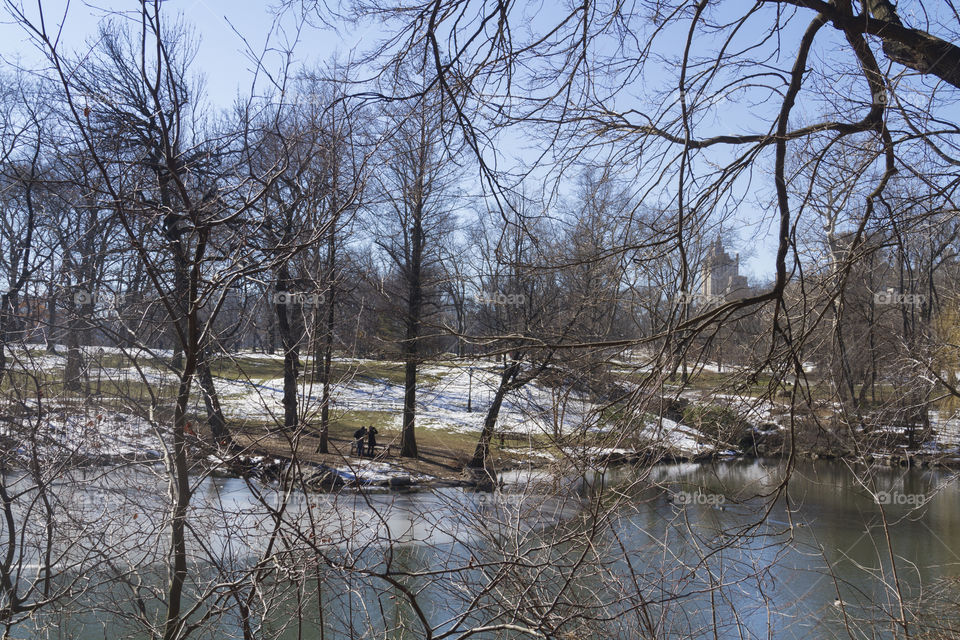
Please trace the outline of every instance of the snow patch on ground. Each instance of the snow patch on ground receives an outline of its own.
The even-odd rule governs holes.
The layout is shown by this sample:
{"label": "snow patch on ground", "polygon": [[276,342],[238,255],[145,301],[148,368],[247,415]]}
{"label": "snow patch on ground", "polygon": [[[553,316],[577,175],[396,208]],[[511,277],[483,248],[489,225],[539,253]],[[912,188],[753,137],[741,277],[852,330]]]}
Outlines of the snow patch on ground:
{"label": "snow patch on ground", "polygon": [[344,479],[351,479],[362,484],[382,484],[404,479],[408,479],[412,482],[418,482],[432,480],[433,476],[406,471],[386,462],[364,459],[356,459],[345,465],[334,467],[335,472]]}
{"label": "snow patch on ground", "polygon": [[679,455],[690,457],[713,451],[714,447],[704,442],[704,436],[694,429],[662,416],[657,420],[651,420],[646,423],[643,434],[651,439],[655,444]]}
{"label": "snow patch on ground", "polygon": [[960,447],[960,413],[955,413],[948,416],[943,416],[939,411],[930,411],[930,423],[936,434],[934,441],[935,445],[942,448],[955,448]]}
{"label": "snow patch on ground", "polygon": [[[37,455],[43,459],[60,458],[70,455],[91,458],[122,458],[127,459],[158,458],[162,456],[162,445],[157,430],[146,420],[127,413],[105,410],[86,411],[73,407],[62,407],[55,409],[47,408],[41,417],[25,416],[16,423],[6,423],[0,426],[0,435],[7,436],[22,442],[17,452],[21,457],[33,455],[30,442],[36,442]],[[31,434],[31,439],[25,439],[24,434]]]}

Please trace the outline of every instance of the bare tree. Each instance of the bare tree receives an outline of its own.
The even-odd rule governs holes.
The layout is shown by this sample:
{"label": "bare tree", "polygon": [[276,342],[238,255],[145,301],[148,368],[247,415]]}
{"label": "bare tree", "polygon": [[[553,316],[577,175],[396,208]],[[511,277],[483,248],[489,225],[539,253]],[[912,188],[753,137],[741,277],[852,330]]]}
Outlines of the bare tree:
{"label": "bare tree", "polygon": [[451,169],[456,161],[455,148],[445,144],[443,136],[449,106],[443,98],[435,93],[426,93],[419,99],[391,111],[385,125],[389,141],[384,147],[384,170],[377,177],[390,218],[378,233],[377,242],[398,274],[402,289],[393,293],[400,298],[402,325],[401,350],[405,368],[405,383],[401,455],[412,458],[418,455],[415,433],[417,383],[417,371],[423,358],[424,320],[431,306],[437,306],[427,298],[437,283],[438,249],[454,208],[453,173]]}

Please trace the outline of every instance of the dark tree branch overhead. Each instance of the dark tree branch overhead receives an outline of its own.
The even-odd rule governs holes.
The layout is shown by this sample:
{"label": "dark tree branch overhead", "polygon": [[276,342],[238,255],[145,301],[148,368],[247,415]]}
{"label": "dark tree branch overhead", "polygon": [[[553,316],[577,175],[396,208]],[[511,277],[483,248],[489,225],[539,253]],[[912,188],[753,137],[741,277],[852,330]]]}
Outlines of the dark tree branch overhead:
{"label": "dark tree branch overhead", "polygon": [[892,60],[920,73],[935,76],[955,87],[960,88],[960,47],[925,31],[904,26],[896,10],[896,6],[888,0],[861,0],[866,12],[858,15],[845,12],[835,4],[816,0],[768,0],[769,2],[786,3],[815,10],[829,19],[836,28],[846,31],[854,31],[880,37],[884,53]]}

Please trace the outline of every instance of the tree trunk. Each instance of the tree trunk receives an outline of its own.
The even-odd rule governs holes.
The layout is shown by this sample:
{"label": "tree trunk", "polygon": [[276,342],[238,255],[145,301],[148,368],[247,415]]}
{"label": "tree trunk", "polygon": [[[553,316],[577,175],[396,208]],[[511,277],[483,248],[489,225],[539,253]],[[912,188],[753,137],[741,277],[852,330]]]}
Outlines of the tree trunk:
{"label": "tree trunk", "polygon": [[329,411],[330,395],[330,378],[335,320],[335,305],[336,293],[335,289],[336,269],[336,235],[332,227],[328,240],[327,255],[327,292],[325,326],[321,358],[315,354],[315,361],[321,360],[321,378],[322,390],[319,443],[317,449],[318,453],[328,454]]}
{"label": "tree trunk", "polygon": [[[177,248],[175,254],[175,292],[176,300],[173,306],[178,316],[174,318],[174,325],[180,325],[182,333],[185,325],[185,315],[188,302],[185,297],[188,286],[188,275],[184,257],[181,249]],[[172,365],[175,371],[181,370],[184,365],[182,343],[182,338],[174,335],[174,351]],[[179,248],[179,239],[176,244]]]}
{"label": "tree trunk", "polygon": [[57,297],[55,294],[55,272],[51,272],[48,288],[48,324],[46,346],[47,353],[56,354],[56,345],[59,332],[56,329],[58,320],[57,313]]}
{"label": "tree trunk", "polygon": [[[298,322],[297,312],[292,305],[282,304],[275,304],[277,316],[277,325],[280,335],[284,356],[284,378],[283,389],[284,427],[290,434],[297,426],[299,421],[298,410],[298,387],[297,383],[300,363],[299,358],[300,344],[302,336],[302,322]],[[277,281],[277,292],[285,291],[291,294],[291,279],[288,266],[284,263],[279,270]]]}
{"label": "tree trunk", "polygon": [[468,465],[469,468],[486,468],[489,457],[489,449],[504,397],[512,387],[512,383],[520,371],[520,363],[517,359],[506,366],[501,374],[501,379],[485,418],[483,427],[473,457]]}
{"label": "tree trunk", "polygon": [[211,355],[209,345],[205,346],[199,350],[197,367],[198,371],[198,380],[205,404],[208,419],[208,423],[212,436],[220,444],[230,444],[230,437],[214,383],[210,366]]}
{"label": "tree trunk", "polygon": [[268,324],[266,330],[266,350],[268,354],[272,355],[276,353],[277,333],[277,328],[276,315],[273,313],[268,313]]}
{"label": "tree trunk", "polygon": [[[188,289],[174,293],[179,299],[189,303],[191,307],[184,307],[185,313],[182,317],[184,329],[183,340],[178,343],[184,359],[176,401],[173,430],[173,459],[168,461],[172,477],[170,487],[173,504],[171,519],[170,558],[168,567],[167,609],[164,627],[163,640],[174,640],[180,637],[184,623],[181,617],[182,599],[187,573],[186,525],[191,497],[186,439],[186,429],[188,405],[192,380],[196,371],[199,341],[198,336],[197,315],[192,302],[196,297],[196,278],[188,277],[185,283]],[[178,260],[185,265],[187,255],[179,238],[172,244]]]}
{"label": "tree trunk", "polygon": [[[118,310],[118,316],[122,319],[132,313],[142,301],[144,298],[144,267],[142,261],[138,260],[135,263],[133,276],[124,293],[123,304]],[[136,333],[128,328],[126,321],[122,325],[122,343],[128,348],[134,348],[137,344],[137,338]]]}
{"label": "tree trunk", "polygon": [[406,324],[406,339],[404,345],[405,377],[405,385],[402,434],[400,455],[406,457],[418,457],[418,450],[415,438],[416,395],[417,387],[417,370],[420,353],[419,337],[422,307],[422,281],[421,276],[423,241],[423,233],[421,217],[422,212],[418,210],[414,217],[412,232],[412,242],[408,281],[408,302]]}
{"label": "tree trunk", "polygon": [[184,368],[181,374],[174,417],[172,470],[171,492],[174,504],[172,509],[170,551],[172,557],[170,562],[167,593],[167,608],[163,640],[174,640],[179,637],[183,623],[180,616],[183,590],[187,574],[187,554],[185,536],[187,513],[190,500],[189,472],[186,447],[186,421],[191,382],[196,366],[196,352],[188,347],[185,354]]}
{"label": "tree trunk", "polygon": [[80,348],[80,335],[84,333],[83,328],[83,318],[85,313],[92,313],[93,305],[87,302],[78,303],[74,300],[73,305],[74,311],[67,337],[67,344],[68,348],[64,376],[64,385],[67,390],[78,392],[82,390],[82,380],[83,360]]}
{"label": "tree trunk", "polygon": [[0,384],[2,384],[6,373],[7,365],[6,348],[8,340],[9,306],[9,293],[3,293],[0,297]]}

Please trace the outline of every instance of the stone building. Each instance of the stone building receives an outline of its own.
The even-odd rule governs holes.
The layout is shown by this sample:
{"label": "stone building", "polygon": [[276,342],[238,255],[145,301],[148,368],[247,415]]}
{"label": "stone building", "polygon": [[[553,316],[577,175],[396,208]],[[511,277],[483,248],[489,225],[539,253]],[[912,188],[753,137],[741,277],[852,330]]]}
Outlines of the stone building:
{"label": "stone building", "polygon": [[703,262],[702,273],[702,286],[701,295],[702,301],[708,304],[718,303],[748,296],[750,289],[746,277],[739,274],[739,253],[732,257],[725,251],[719,237],[714,242],[709,248]]}

